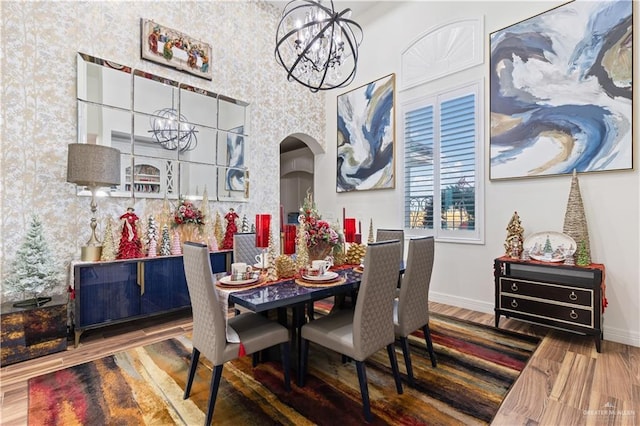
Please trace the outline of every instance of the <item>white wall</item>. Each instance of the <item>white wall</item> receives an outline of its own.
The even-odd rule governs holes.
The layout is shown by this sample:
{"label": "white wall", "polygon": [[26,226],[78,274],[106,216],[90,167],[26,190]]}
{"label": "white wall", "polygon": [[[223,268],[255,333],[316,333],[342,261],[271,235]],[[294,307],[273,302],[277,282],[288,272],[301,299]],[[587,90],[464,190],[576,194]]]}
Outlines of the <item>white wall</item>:
{"label": "white wall", "polygon": [[[376,5],[382,17],[369,21],[363,21],[364,36],[356,80],[349,88],[328,92],[326,102],[327,124],[326,129],[327,153],[316,156],[315,198],[321,211],[342,218],[342,207],[346,208],[347,216],[361,219],[366,237],[370,218],[375,227],[402,227],[403,182],[398,179],[401,164],[402,140],[396,132],[396,188],[391,190],[367,191],[337,194],[335,186],[336,164],[336,96],[391,73],[396,73],[396,90],[400,75],[400,54],[409,44],[430,28],[459,19],[484,17],[485,33],[485,64],[430,82],[424,91],[440,90],[480,78],[485,78],[485,111],[488,111],[488,39],[490,33],[552,8],[565,2],[524,2],[512,1],[490,2],[428,1]],[[485,245],[438,243],[431,292],[432,300],[486,312],[494,312],[493,259],[504,253],[503,244],[506,237],[506,226],[514,211],[518,212],[527,235],[548,230],[562,230],[571,178],[567,176],[489,182],[487,170],[485,181]],[[606,265],[606,280],[609,305],[605,313],[604,339],[640,346],[640,258],[639,245],[640,237],[639,216],[640,178],[636,170],[580,175],[579,180],[590,237],[592,261]],[[634,33],[634,78],[638,77],[638,29]],[[485,140],[488,145],[489,116],[485,114]],[[634,145],[634,159],[638,158],[638,142]],[[403,91],[397,94],[396,105],[402,101]],[[488,166],[488,149],[483,163]],[[396,125],[400,118],[396,110]],[[638,133],[638,118],[634,122]]]}

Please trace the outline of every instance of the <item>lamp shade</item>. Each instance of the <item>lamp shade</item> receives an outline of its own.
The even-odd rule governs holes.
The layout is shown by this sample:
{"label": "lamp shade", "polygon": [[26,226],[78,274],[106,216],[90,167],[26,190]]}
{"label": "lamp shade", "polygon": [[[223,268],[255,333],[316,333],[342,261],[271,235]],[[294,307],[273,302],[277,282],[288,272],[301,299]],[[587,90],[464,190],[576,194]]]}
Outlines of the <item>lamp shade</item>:
{"label": "lamp shade", "polygon": [[82,185],[92,187],[106,187],[120,184],[120,150],[106,146],[94,144],[83,144],[73,143],[68,145],[67,181],[78,185]]}

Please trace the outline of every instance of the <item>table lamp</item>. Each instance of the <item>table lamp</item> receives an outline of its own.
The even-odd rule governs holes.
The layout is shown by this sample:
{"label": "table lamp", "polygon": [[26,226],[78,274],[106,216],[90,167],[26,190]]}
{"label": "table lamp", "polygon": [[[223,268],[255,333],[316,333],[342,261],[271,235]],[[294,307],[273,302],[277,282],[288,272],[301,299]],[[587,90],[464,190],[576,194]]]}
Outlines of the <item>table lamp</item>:
{"label": "table lamp", "polygon": [[73,143],[68,145],[67,182],[88,187],[91,192],[91,208],[92,216],[90,224],[91,230],[91,235],[86,245],[81,248],[81,261],[96,261],[100,259],[102,246],[96,235],[97,221],[96,217],[97,205],[95,199],[96,190],[101,187],[108,187],[120,184],[120,150],[111,147],[94,144],[83,144]]}

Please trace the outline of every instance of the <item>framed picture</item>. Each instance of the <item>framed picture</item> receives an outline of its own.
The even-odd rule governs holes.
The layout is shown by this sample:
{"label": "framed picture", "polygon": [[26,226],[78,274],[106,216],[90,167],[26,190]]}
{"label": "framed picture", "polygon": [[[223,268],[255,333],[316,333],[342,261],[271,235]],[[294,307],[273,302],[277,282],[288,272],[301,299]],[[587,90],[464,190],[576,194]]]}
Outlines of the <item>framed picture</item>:
{"label": "framed picture", "polygon": [[395,188],[395,122],[394,110],[395,98],[395,73],[386,76],[337,97],[337,192],[342,192],[377,189]]}
{"label": "framed picture", "polygon": [[141,58],[184,71],[212,81],[212,74],[210,64],[212,49],[210,44],[192,38],[176,30],[164,26],[147,19],[141,17]]}
{"label": "framed picture", "polygon": [[542,176],[586,172],[633,169],[632,120],[632,1],[571,2],[490,34],[490,99],[491,121],[490,156],[490,179],[501,179]]}

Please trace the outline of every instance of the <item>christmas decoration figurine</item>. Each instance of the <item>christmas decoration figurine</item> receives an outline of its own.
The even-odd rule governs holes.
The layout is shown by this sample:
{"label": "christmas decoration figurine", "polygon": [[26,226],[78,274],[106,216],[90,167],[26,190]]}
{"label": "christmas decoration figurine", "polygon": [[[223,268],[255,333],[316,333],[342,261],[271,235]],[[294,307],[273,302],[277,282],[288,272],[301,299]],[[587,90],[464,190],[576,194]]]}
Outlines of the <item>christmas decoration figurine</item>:
{"label": "christmas decoration figurine", "polygon": [[241,232],[246,233],[250,232],[250,228],[248,220],[246,214],[243,214],[241,225]]}
{"label": "christmas decoration figurine", "polygon": [[368,238],[367,242],[369,243],[373,243],[374,242],[374,238],[373,225],[372,219],[370,219],[370,223],[369,228]]}
{"label": "christmas decoration figurine", "polygon": [[61,283],[61,272],[55,263],[53,256],[44,237],[42,224],[36,215],[32,215],[31,222],[24,242],[16,253],[16,257],[11,266],[9,275],[3,287],[10,293],[16,294],[24,300],[13,305],[18,307],[39,306],[52,298],[37,296],[48,290],[52,290]]}
{"label": "christmas decoration figurine", "polygon": [[217,245],[219,248],[222,244],[224,238],[224,234],[222,229],[220,213],[216,211],[216,214],[214,226],[214,234],[217,241]]}
{"label": "christmas decoration figurine", "polygon": [[143,257],[140,239],[139,239],[137,226],[139,220],[138,216],[134,213],[134,207],[129,207],[126,213],[121,216],[120,218],[122,225],[122,232],[120,241],[119,250],[117,258],[122,259],[138,258]]}
{"label": "christmas decoration figurine", "polygon": [[522,252],[523,248],[523,238],[524,228],[520,225],[522,224],[516,210],[513,215],[506,229],[507,231],[507,237],[504,244],[506,255],[512,258],[519,258]]}
{"label": "christmas decoration figurine", "polygon": [[221,249],[233,249],[233,235],[237,232],[237,228],[236,221],[238,217],[233,208],[230,208],[229,212],[225,215],[225,219],[227,222],[226,230],[224,238]]}

